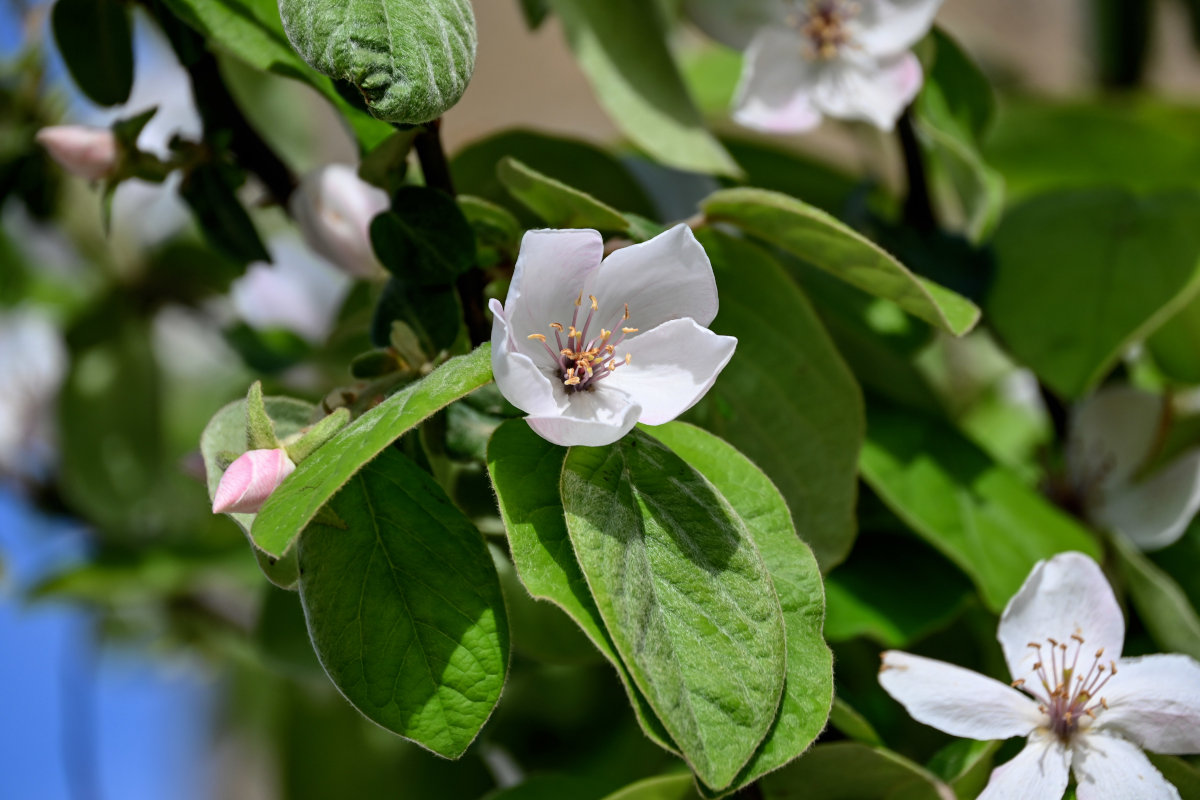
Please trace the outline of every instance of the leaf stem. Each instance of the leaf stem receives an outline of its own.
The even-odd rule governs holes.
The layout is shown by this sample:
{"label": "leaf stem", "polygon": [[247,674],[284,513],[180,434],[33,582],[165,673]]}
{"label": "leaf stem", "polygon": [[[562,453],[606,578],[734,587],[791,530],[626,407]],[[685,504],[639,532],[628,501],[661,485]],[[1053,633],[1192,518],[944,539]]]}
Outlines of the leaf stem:
{"label": "leaf stem", "polygon": [[924,168],[924,159],[912,120],[912,110],[911,105],[903,114],[897,123],[897,132],[902,149],[908,186],[903,208],[903,219],[904,223],[920,231],[926,232],[934,230],[938,227]]}

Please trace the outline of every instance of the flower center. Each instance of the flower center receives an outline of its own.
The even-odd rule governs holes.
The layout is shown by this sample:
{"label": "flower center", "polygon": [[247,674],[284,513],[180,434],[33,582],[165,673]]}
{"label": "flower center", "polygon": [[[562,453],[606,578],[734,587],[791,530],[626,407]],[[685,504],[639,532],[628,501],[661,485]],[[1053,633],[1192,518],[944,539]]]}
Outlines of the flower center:
{"label": "flower center", "polygon": [[[620,335],[613,339],[614,331],[601,326],[598,335],[588,338],[588,332],[598,310],[598,303],[595,295],[589,295],[590,308],[581,328],[576,328],[583,301],[582,292],[575,302],[575,309],[569,327],[557,322],[549,323],[558,346],[557,354],[549,345],[546,336],[542,334],[531,334],[526,338],[540,341],[551,357],[558,364],[558,375],[568,394],[594,390],[598,382],[614,372],[620,365],[630,363],[631,355],[626,353],[623,359],[617,357],[615,350],[628,334],[636,333],[639,329],[625,326],[620,328]],[[618,323],[628,322],[630,315],[627,302],[621,317],[612,324],[615,329]]]}
{"label": "flower center", "polygon": [[809,0],[790,17],[789,22],[805,40],[805,56],[811,60],[829,61],[835,58],[842,48],[852,44],[852,37],[848,23],[860,13],[861,8],[859,4],[850,0]]}
{"label": "flower center", "polygon": [[1066,745],[1084,720],[1094,720],[1098,711],[1109,708],[1105,698],[1098,693],[1117,672],[1115,662],[1102,663],[1103,648],[1096,651],[1090,665],[1081,669],[1079,663],[1085,642],[1080,634],[1072,634],[1071,639],[1075,642],[1073,655],[1068,644],[1048,638],[1048,662],[1041,643],[1031,643],[1027,645],[1037,652],[1038,660],[1033,667],[1041,685],[1041,690],[1027,686],[1025,679],[1018,679],[1011,684],[1039,701],[1039,710],[1049,718],[1049,729]]}

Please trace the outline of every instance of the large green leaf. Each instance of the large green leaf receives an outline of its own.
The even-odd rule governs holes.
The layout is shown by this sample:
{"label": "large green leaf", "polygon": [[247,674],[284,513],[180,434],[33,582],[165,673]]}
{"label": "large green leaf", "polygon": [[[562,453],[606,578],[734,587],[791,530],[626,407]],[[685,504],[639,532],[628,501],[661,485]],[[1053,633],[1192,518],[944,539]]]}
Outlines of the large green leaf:
{"label": "large green leaf", "polygon": [[784,682],[786,655],[782,611],[768,572],[742,518],[697,471],[657,441],[636,430],[607,448],[572,447],[562,472],[561,492],[571,543],[604,623],[631,675],[702,782],[718,791],[732,783],[766,734],[775,717]]}
{"label": "large green leaf", "polygon": [[1172,380],[1189,385],[1200,384],[1200,296],[1196,296],[1146,340],[1146,345],[1160,370]]}
{"label": "large green leaf", "polygon": [[675,751],[669,735],[641,692],[633,682],[606,629],[572,550],[559,493],[559,483],[567,450],[541,438],[522,420],[511,420],[500,425],[493,434],[487,449],[488,467],[509,541],[511,554],[521,580],[531,595],[558,605],[570,616],[615,668],[628,695],[640,725],[650,739],[664,748]]}
{"label": "large green leaf", "polygon": [[1200,228],[1194,224],[1200,213],[1200,193],[1188,190],[1140,198],[1117,188],[1058,192],[1039,196],[1007,214],[995,237],[997,270],[986,304],[990,321],[1010,352],[1059,394],[1073,399],[1092,389],[1130,346],[1150,334],[1200,290]]}
{"label": "large green leaf", "polygon": [[638,0],[550,0],[550,4],[561,20],[569,42],[600,103],[627,136],[656,159],[670,166],[706,173],[737,174],[739,168],[707,130],[702,116],[692,100],[667,45],[668,36],[655,12]]}
{"label": "large green leaf", "polygon": [[456,758],[466,750],[492,712],[503,688],[508,661],[508,629],[498,576],[482,537],[429,475],[395,450],[387,450],[357,473],[329,503],[330,515],[308,527],[299,541],[300,592],[313,645],[324,668],[343,695],[369,719],[446,757]]}
{"label": "large green leaf", "polygon": [[391,396],[346,427],[302,463],[267,500],[255,521],[251,532],[256,544],[269,555],[282,556],[320,509],[360,468],[406,432],[448,404],[491,381],[490,346],[486,344],[470,354],[453,358],[426,377]]}
{"label": "large green leaf", "polygon": [[781,248],[871,294],[894,301],[906,311],[956,336],[964,335],[979,320],[980,310],[968,300],[933,282],[915,275],[884,250],[830,215],[789,196],[764,190],[739,188],[717,191],[701,204],[708,221],[730,223]]}
{"label": "large green leaf", "polygon": [[391,210],[377,215],[370,223],[370,236],[373,250],[384,267],[393,274],[419,286],[451,286],[459,276],[475,266],[475,245],[474,230],[454,200],[440,190],[415,186],[403,186],[392,195]]}
{"label": "large green leaf", "polygon": [[498,163],[497,173],[501,182],[510,193],[552,227],[563,228],[593,228],[609,231],[624,231],[631,224],[620,212],[583,192],[540,173],[511,157],[506,157]]}
{"label": "large green leaf", "polygon": [[766,472],[785,497],[800,535],[812,548],[826,571],[844,558],[850,549],[855,535],[854,507],[857,489],[857,454],[862,442],[864,424],[861,391],[803,293],[769,254],[755,244],[709,229],[697,234],[712,262],[719,289],[721,309],[712,329],[739,338],[738,351],[703,401],[688,416],[734,445]]}
{"label": "large green leaf", "polygon": [[375,117],[397,123],[424,123],[440,116],[460,99],[474,71],[476,43],[475,22],[470,0],[372,0],[346,3],[339,0],[279,0],[279,10],[288,39],[306,62],[325,75],[352,83],[361,93]]}
{"label": "large green leaf", "polygon": [[1126,537],[1115,533],[1111,539],[1128,586],[1130,596],[1146,629],[1157,643],[1166,651],[1183,653],[1200,660],[1200,616],[1177,583],[1144,555]]}
{"label": "large green leaf", "polygon": [[882,747],[874,747],[854,742],[838,742],[819,745],[788,767],[764,778],[761,787],[764,800],[945,800],[954,796],[952,791],[933,774],[902,756]]}
{"label": "large green leaf", "polygon": [[764,473],[731,445],[698,428],[681,423],[672,423],[647,430],[708,479],[741,517],[760,552],[770,574],[783,611],[787,648],[787,664],[784,692],[776,720],[757,751],[730,788],[743,787],[801,755],[824,728],[833,702],[832,654],[823,638],[824,594],[819,567],[811,550],[798,537],[785,501]]}
{"label": "large green leaf", "polygon": [[1008,469],[998,465],[955,430],[932,418],[872,408],[861,463],[863,477],[891,509],[915,531],[970,576],[988,607],[999,612],[1022,584],[1036,562],[1063,551],[1076,550],[1098,557],[1100,552],[1096,542],[1082,526],[1056,508]]}
{"label": "large green leaf", "polygon": [[134,66],[130,9],[120,0],[57,0],[51,13],[51,23],[57,48],[74,82],[88,98],[99,105],[110,106],[126,102],[132,89]]}

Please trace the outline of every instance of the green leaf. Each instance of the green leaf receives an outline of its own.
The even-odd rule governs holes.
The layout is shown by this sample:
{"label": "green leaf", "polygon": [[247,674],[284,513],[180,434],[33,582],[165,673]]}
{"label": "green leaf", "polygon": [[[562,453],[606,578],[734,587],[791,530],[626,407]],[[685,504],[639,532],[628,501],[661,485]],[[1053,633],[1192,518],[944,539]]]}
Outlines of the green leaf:
{"label": "green leaf", "polygon": [[801,755],[824,728],[833,702],[832,654],[822,635],[826,601],[817,562],[811,550],[798,537],[785,501],[764,473],[728,443],[700,429],[681,423],[670,423],[647,430],[710,481],[745,523],[769,572],[783,612],[787,649],[785,687],[776,720],[755,754],[735,780],[731,788],[743,787]]}
{"label": "green leaf", "polygon": [[764,800],[945,800],[953,795],[949,788],[930,772],[900,755],[884,748],[849,742],[820,744],[802,758],[780,771],[764,778],[761,787]]}
{"label": "green leaf", "polygon": [[830,725],[846,736],[861,743],[872,746],[883,746],[882,739],[872,726],[869,721],[840,697],[835,696],[830,715]]}
{"label": "green leaf", "polygon": [[1200,230],[1194,223],[1200,212],[1200,194],[1189,190],[1140,198],[1118,189],[1062,191],[1041,196],[1009,212],[995,237],[996,273],[986,304],[989,319],[1008,350],[1061,396],[1075,399],[1094,387],[1132,344],[1147,337],[1200,291]]}
{"label": "green leaf", "polygon": [[1007,469],[992,462],[983,452],[948,426],[932,418],[874,408],[869,415],[868,434],[860,462],[863,478],[889,507],[918,534],[958,566],[973,580],[987,606],[998,613],[1022,584],[1036,562],[1063,551],[1077,550],[1099,558],[1099,547],[1089,533]]}
{"label": "green leaf", "polygon": [[297,535],[311,522],[319,510],[360,469],[402,435],[445,406],[491,380],[490,345],[485,344],[470,354],[451,359],[422,380],[406,387],[370,410],[345,428],[301,464],[267,500],[254,522],[251,534],[259,547],[271,555],[281,556],[290,548]]}
{"label": "green leaf", "polygon": [[552,227],[559,228],[594,228],[606,231],[625,231],[631,223],[618,211],[585,193],[540,173],[511,157],[504,157],[497,166],[497,173],[501,182],[510,193]]}
{"label": "green leaf", "polygon": [[88,98],[99,105],[110,106],[127,102],[132,87],[134,70],[131,23],[128,5],[118,0],[57,0],[51,13],[51,23],[57,48],[74,82]]}
{"label": "green leaf", "polygon": [[475,63],[476,37],[475,19],[469,0],[373,0],[363,3],[316,3],[311,0],[279,0],[279,10],[288,39],[308,64],[327,76],[352,83],[360,91],[375,117],[394,123],[422,123],[434,120],[458,102],[472,75]]}
{"label": "green leaf", "polygon": [[1145,343],[1159,369],[1172,380],[1188,385],[1200,384],[1200,296],[1196,296],[1148,338]]}
{"label": "green leaf", "polygon": [[205,238],[212,247],[226,256],[243,264],[258,261],[271,261],[270,256],[260,238],[249,215],[236,194],[234,186],[228,181],[223,166],[213,163],[201,163],[188,172],[179,189],[180,196],[187,202]]}
{"label": "green leaf", "polygon": [[466,750],[493,711],[503,687],[509,658],[507,621],[498,577],[482,537],[429,475],[395,450],[385,450],[346,484],[328,504],[337,523],[316,522],[306,529],[299,542],[300,592],[313,645],[326,672],[344,696],[371,720],[444,756],[456,759]]}
{"label": "green leaf", "polygon": [[783,687],[786,659],[782,611],[768,572],[742,519],[697,471],[657,441],[637,430],[606,448],[571,447],[564,464],[560,488],[571,542],[600,614],[629,672],[702,782],[717,790],[731,785],[773,723]]}
{"label": "green leaf", "polygon": [[481,266],[488,266],[502,260],[515,261],[523,231],[520,221],[505,208],[482,198],[460,194],[457,198],[457,204],[473,230],[477,249],[476,260]]}
{"label": "green leaf", "polygon": [[998,741],[979,741],[960,738],[938,751],[928,763],[929,770],[950,784],[958,798],[969,800],[978,796],[987,784],[993,768],[994,756],[1004,742]]}
{"label": "green leaf", "polygon": [[475,238],[473,229],[454,200],[441,191],[424,187],[404,186],[392,196],[392,210],[378,215],[371,221],[370,232],[372,246],[381,263],[394,275],[418,286],[448,286],[453,284],[458,276],[475,267]]}
{"label": "green leaf", "polygon": [[412,283],[407,278],[391,277],[385,285],[373,315],[371,326],[371,342],[378,347],[388,346],[391,342],[394,323],[404,323],[416,337],[422,352],[433,354],[450,347],[457,340],[462,323],[462,309],[456,289],[452,286],[423,286]]}
{"label": "green leaf", "polygon": [[1130,541],[1120,534],[1114,534],[1111,539],[1129,589],[1130,596],[1145,627],[1152,637],[1165,651],[1183,653],[1200,660],[1200,616],[1177,583],[1139,551]]}
{"label": "green leaf", "polygon": [[979,319],[980,311],[973,303],[945,288],[912,273],[884,250],[828,214],[786,195],[757,189],[729,189],[716,192],[701,204],[708,221],[730,223],[781,248],[869,293],[895,302],[906,311],[956,336],[960,336],[971,330]]}
{"label": "green leaf", "polygon": [[607,0],[601,4],[592,0],[549,0],[562,23],[570,45],[593,90],[613,121],[635,144],[666,165],[698,172],[737,175],[737,165],[707,130],[702,116],[692,101],[667,45],[668,38],[657,16],[637,0]]}
{"label": "green leaf", "polygon": [[699,797],[696,793],[691,777],[684,773],[676,775],[659,776],[641,780],[607,796],[603,800],[695,800]]}
{"label": "green leaf", "polygon": [[540,438],[523,420],[510,420],[497,427],[488,445],[487,464],[508,538],[512,557],[521,581],[532,596],[555,604],[566,612],[614,667],[629,697],[639,723],[647,737],[663,748],[675,751],[669,735],[643,695],[633,682],[608,633],[573,552],[559,495],[559,482],[567,450]]}
{"label": "green leaf", "polygon": [[[864,423],[861,391],[803,293],[768,253],[752,243],[706,228],[697,235],[713,263],[721,302],[720,312],[712,327],[716,332],[738,337],[740,347],[711,390],[688,416],[737,447],[770,476],[785,498],[801,537],[810,545],[825,570],[842,560],[851,549],[856,530],[854,512],[857,489],[857,454],[862,443]],[[785,336],[789,346],[779,347],[780,337]]]}

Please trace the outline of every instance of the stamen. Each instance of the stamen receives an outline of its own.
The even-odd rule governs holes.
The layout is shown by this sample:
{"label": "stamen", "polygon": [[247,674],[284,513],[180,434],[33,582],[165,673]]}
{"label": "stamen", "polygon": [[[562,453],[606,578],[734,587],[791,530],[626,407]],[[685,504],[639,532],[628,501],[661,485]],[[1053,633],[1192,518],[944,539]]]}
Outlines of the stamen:
{"label": "stamen", "polygon": [[527,338],[532,340],[535,339],[540,341],[544,343],[547,341],[547,337],[542,334],[533,333],[535,334],[529,334]]}
{"label": "stamen", "polygon": [[[1039,657],[1032,667],[1040,682],[1045,694],[1030,689],[1023,678],[1013,681],[1012,686],[1025,692],[1038,701],[1038,710],[1048,717],[1046,728],[1055,734],[1064,744],[1068,744],[1080,727],[1090,725],[1090,721],[1096,719],[1099,712],[1108,709],[1107,701],[1099,696],[1099,692],[1115,674],[1116,664],[1112,659],[1106,664],[1101,661],[1103,649],[1098,650],[1085,673],[1080,674],[1079,663],[1085,643],[1083,634],[1077,631],[1068,638],[1075,643],[1075,652],[1071,654],[1069,644],[1049,638],[1045,641],[1050,645],[1049,661]],[[1042,652],[1041,643],[1031,642],[1027,645],[1040,656]]]}
{"label": "stamen", "polygon": [[[636,333],[639,329],[627,327],[621,328],[621,334],[614,339],[615,323],[612,328],[602,325],[599,329],[599,335],[589,340],[588,335],[591,324],[600,310],[598,298],[594,295],[584,295],[581,291],[574,301],[575,307],[569,326],[554,321],[547,325],[553,330],[558,349],[557,353],[548,345],[546,336],[541,334],[531,334],[526,338],[539,341],[558,366],[560,379],[569,392],[591,391],[597,382],[608,376],[618,366],[629,363],[630,358],[627,353],[622,361],[615,351],[627,334]],[[579,323],[579,314],[585,296],[589,299],[589,309],[581,327],[576,327]],[[626,302],[623,306],[623,316],[620,321],[630,320],[630,307]],[[566,333],[566,341],[561,337]]]}

